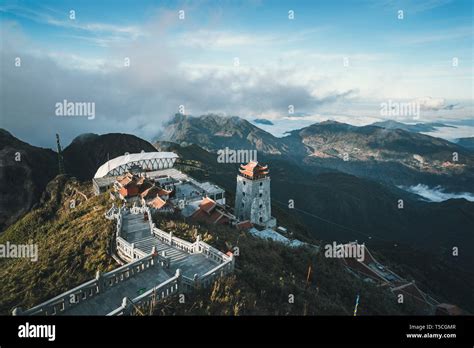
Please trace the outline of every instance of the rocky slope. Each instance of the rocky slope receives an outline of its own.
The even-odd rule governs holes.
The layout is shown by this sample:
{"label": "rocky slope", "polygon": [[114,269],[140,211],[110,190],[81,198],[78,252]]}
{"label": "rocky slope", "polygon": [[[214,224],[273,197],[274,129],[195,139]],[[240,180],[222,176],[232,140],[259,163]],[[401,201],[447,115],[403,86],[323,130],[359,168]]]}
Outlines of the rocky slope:
{"label": "rocky slope", "polygon": [[239,117],[226,117],[215,115],[205,115],[197,117],[176,114],[164,127],[162,133],[157,136],[157,140],[171,141],[180,144],[196,144],[209,151],[215,152],[226,147],[233,149],[254,149],[262,153],[278,155],[285,155],[303,152],[305,147],[300,144],[296,147],[290,148],[289,144],[283,142],[269,133],[253,125],[249,122]]}
{"label": "rocky slope", "polygon": [[39,199],[46,185],[58,172],[58,165],[57,154],[51,150],[33,146],[21,141],[5,130],[0,128],[0,233],[6,227],[28,212]]}

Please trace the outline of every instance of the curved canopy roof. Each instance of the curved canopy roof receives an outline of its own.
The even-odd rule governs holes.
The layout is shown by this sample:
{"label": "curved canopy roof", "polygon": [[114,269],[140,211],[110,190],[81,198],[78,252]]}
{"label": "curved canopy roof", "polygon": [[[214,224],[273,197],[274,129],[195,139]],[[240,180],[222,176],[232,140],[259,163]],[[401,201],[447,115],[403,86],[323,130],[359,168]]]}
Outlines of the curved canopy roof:
{"label": "curved canopy roof", "polygon": [[110,175],[119,175],[124,173],[132,167],[139,166],[144,170],[152,170],[167,169],[173,167],[174,163],[179,156],[172,152],[144,152],[140,153],[136,153],[123,155],[112,159],[100,166],[95,174],[94,178],[99,178]]}

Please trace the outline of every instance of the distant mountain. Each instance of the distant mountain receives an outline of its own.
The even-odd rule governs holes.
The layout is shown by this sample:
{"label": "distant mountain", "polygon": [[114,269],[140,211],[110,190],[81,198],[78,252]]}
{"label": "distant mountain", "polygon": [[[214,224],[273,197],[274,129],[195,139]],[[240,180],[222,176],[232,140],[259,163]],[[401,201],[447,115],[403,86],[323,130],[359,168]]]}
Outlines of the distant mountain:
{"label": "distant mountain", "polygon": [[39,199],[48,182],[58,174],[58,163],[57,154],[51,150],[32,146],[18,139],[4,129],[0,129],[0,231],[4,231],[5,227],[11,224],[30,210]]}
{"label": "distant mountain", "polygon": [[[474,275],[471,267],[474,257],[474,203],[461,199],[454,199],[438,203],[429,203],[418,200],[416,196],[392,186],[383,185],[374,181],[314,166],[298,166],[295,162],[283,156],[262,155],[259,160],[269,165],[271,179],[272,209],[280,225],[288,227],[297,233],[296,238],[312,242],[321,240],[342,242],[356,239],[360,242],[366,242],[368,246],[377,245],[376,250],[393,253],[402,252],[406,253],[402,261],[397,263],[400,268],[404,260],[408,261],[402,268],[410,271],[419,278],[429,270],[431,276],[426,278],[423,284],[425,288],[435,288],[449,299],[471,310],[474,310],[474,299],[467,299],[463,292],[452,289],[474,286]],[[209,180],[223,187],[228,194],[228,204],[232,206],[235,192],[235,177],[239,164],[225,164],[217,162],[217,155],[206,151],[196,145],[184,146],[167,142],[167,148],[179,154],[180,158],[177,166],[199,180]],[[434,274],[432,265],[428,263],[424,264],[415,260],[429,252],[437,257],[436,265],[451,276]],[[453,259],[450,246],[461,245],[466,249],[462,256]],[[404,209],[399,209],[397,205],[400,198],[404,200]],[[290,199],[294,201],[295,209],[288,209],[288,203]],[[411,249],[416,249],[417,255],[410,255]],[[161,148],[165,145],[160,142],[156,146]],[[299,223],[296,227],[291,222],[295,220]],[[286,214],[291,216],[290,222],[286,218]]]}
{"label": "distant mountain", "polygon": [[92,134],[89,133],[78,136],[63,151],[64,160],[67,173],[72,175],[81,180],[88,180],[93,177],[99,166],[111,159],[122,155],[126,152],[135,153],[143,151],[147,152],[156,151],[152,144],[146,141],[133,135],[127,134],[114,133],[102,135]]}
{"label": "distant mountain", "polygon": [[461,138],[457,139],[456,143],[461,146],[470,150],[473,150],[474,152],[474,137],[468,137],[466,138]]}
{"label": "distant mountain", "polygon": [[431,186],[441,185],[449,191],[463,191],[474,185],[474,156],[471,152],[460,146],[439,138],[398,129],[387,129],[371,125],[358,127],[332,121],[327,121],[293,131],[282,140],[303,143],[311,152],[303,161],[308,165],[318,166],[335,169],[351,174],[397,185],[415,185],[421,183]]}
{"label": "distant mountain", "polygon": [[275,124],[271,121],[266,119],[254,119],[254,122],[258,124],[269,125],[273,125]]}
{"label": "distant mountain", "polygon": [[[163,133],[157,138],[182,144],[196,144],[212,152],[227,147],[235,149],[258,149],[259,155],[274,155],[295,161],[299,165],[331,169],[396,185],[412,186],[422,183],[429,186],[442,185],[447,191],[461,192],[474,185],[474,154],[465,148],[442,139],[397,128],[392,122],[393,129],[373,125],[358,127],[332,121],[321,122],[298,130],[290,131],[286,137],[278,138],[240,118],[211,115],[196,117],[177,115],[164,127]],[[458,161],[452,160],[456,152]]]}
{"label": "distant mountain", "polygon": [[215,152],[226,147],[233,149],[254,149],[262,153],[277,155],[284,155],[304,152],[304,146],[298,143],[296,147],[290,148],[290,144],[283,142],[278,138],[243,119],[238,117],[227,117],[215,115],[206,115],[195,117],[177,114],[164,126],[162,133],[157,136],[157,140],[171,141],[180,144],[196,144],[211,152]]}
{"label": "distant mountain", "polygon": [[[401,162],[407,166],[416,169],[422,169],[438,173],[456,168],[462,171],[462,165],[474,165],[474,157],[463,148],[448,141],[426,135],[409,132],[399,129],[386,129],[375,126],[368,126],[358,127],[333,121],[327,121],[290,132],[292,138],[297,138],[308,147],[312,149],[311,157],[344,159],[344,155],[347,154],[348,159],[362,161]],[[452,161],[453,152],[464,155],[462,160],[452,165],[444,164]]]}
{"label": "distant mountain", "polygon": [[391,120],[376,122],[371,125],[376,126],[388,129],[400,129],[413,132],[432,132],[437,130],[437,128],[441,128],[445,127],[450,128],[457,128],[454,126],[448,125],[441,123],[427,123],[407,124]]}

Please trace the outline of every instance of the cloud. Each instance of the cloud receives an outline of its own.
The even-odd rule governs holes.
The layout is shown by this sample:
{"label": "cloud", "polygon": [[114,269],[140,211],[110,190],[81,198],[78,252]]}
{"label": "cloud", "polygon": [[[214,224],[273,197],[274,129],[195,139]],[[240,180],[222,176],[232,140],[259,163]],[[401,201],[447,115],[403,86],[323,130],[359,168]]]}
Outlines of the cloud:
{"label": "cloud", "polygon": [[446,104],[446,102],[444,98],[435,98],[428,96],[424,97],[421,97],[414,100],[412,102],[419,104],[421,110],[435,111],[442,110],[452,110],[456,108],[457,104]]}
{"label": "cloud", "polygon": [[177,44],[184,47],[188,46],[206,49],[212,49],[216,50],[223,49],[234,49],[239,46],[253,47],[257,46],[264,47],[262,46],[285,45],[300,42],[307,40],[314,40],[316,34],[320,34],[326,31],[329,27],[317,27],[312,29],[302,30],[296,33],[285,32],[283,33],[270,33],[242,32],[236,33],[231,31],[227,31],[212,29],[201,29],[194,31],[190,31],[182,33],[177,36]]}
{"label": "cloud", "polygon": [[[11,4],[0,6],[0,12],[7,13],[38,23],[75,31],[84,34],[78,35],[69,34],[73,38],[81,38],[102,47],[106,47],[111,43],[119,41],[136,39],[146,34],[140,26],[126,25],[117,25],[106,23],[83,22],[78,14],[74,21],[68,18],[69,12],[62,12],[45,7],[43,7],[39,10],[35,10],[22,6]],[[59,19],[66,17],[67,19]]]}
{"label": "cloud", "polygon": [[407,187],[399,186],[401,188],[416,194],[422,197],[426,200],[432,202],[440,202],[445,201],[449,199],[459,199],[463,198],[469,201],[474,202],[474,194],[469,192],[453,193],[449,193],[444,191],[444,190],[441,186],[437,186],[433,188],[423,184],[418,184],[418,185]]}
{"label": "cloud", "polygon": [[[1,74],[4,87],[1,97],[4,117],[2,126],[17,136],[33,144],[44,146],[54,146],[54,133],[60,132],[65,145],[80,133],[89,132],[101,133],[116,132],[133,133],[147,139],[153,139],[164,121],[177,112],[180,105],[184,105],[185,113],[197,115],[209,112],[245,116],[276,112],[285,115],[289,105],[294,105],[297,110],[313,110],[321,106],[351,97],[355,90],[325,90],[314,84],[299,81],[294,77],[299,71],[293,68],[284,69],[280,67],[220,69],[212,66],[205,69],[193,69],[182,63],[180,50],[171,48],[166,35],[177,19],[175,13],[164,13],[158,19],[143,26],[150,34],[129,42],[111,47],[108,53],[100,58],[89,58],[68,53],[47,51],[25,38],[17,40],[19,35],[14,26],[2,31],[3,40]],[[65,99],[74,102],[94,102],[96,113],[95,120],[77,117],[54,117],[54,106]],[[20,55],[22,62],[21,67],[14,67],[14,59]],[[124,58],[130,59],[130,67],[124,67]]]}

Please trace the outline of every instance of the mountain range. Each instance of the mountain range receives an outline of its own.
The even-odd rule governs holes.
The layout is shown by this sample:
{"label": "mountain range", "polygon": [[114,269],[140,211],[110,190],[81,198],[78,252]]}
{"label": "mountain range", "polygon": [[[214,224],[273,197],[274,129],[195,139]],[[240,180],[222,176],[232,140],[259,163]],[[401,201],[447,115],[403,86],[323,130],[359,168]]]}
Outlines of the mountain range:
{"label": "mountain range", "polygon": [[[407,173],[412,183],[444,183],[466,189],[472,178],[472,155],[468,150],[444,140],[399,129],[387,129],[375,126],[357,127],[335,122],[324,122],[291,132],[287,137],[277,138],[240,118],[209,115],[198,117],[175,115],[154,144],[129,134],[81,135],[63,150],[66,172],[82,181],[90,180],[99,166],[109,159],[127,152],[166,150],[174,151],[181,156],[176,165],[188,171],[199,180],[209,180],[222,186],[228,193],[228,200],[232,206],[238,163],[218,163],[216,151],[223,147],[258,150],[259,160],[269,165],[272,182],[272,208],[282,225],[293,227],[297,238],[306,241],[345,241],[357,239],[376,246],[376,250],[384,255],[392,255],[386,262],[394,261],[397,249],[407,255],[436,255],[438,270],[450,275],[449,282],[433,269],[419,263],[419,258],[406,257],[396,264],[419,278],[424,274],[431,274],[421,283],[428,288],[434,286],[442,297],[451,299],[472,311],[474,307],[474,301],[464,300],[467,296],[460,290],[474,286],[472,267],[474,260],[474,203],[459,198],[437,203],[423,202],[418,196],[397,187],[400,180],[398,173]],[[0,150],[2,154],[2,191],[8,194],[0,203],[0,208],[3,226],[7,226],[19,219],[36,204],[48,181],[56,176],[58,165],[55,151],[35,147],[19,140],[6,131],[0,131]],[[459,166],[436,167],[454,152],[459,152]],[[25,154],[21,163],[12,160],[17,151]],[[423,158],[424,167],[413,162],[414,154]],[[452,246],[460,246],[460,255],[453,259]],[[31,195],[17,195],[17,188],[28,191]],[[287,208],[290,198],[295,204],[295,210]],[[349,153],[349,161],[344,160],[344,153]],[[404,201],[403,208],[398,207],[400,199]],[[22,173],[17,177],[9,173]]]}
{"label": "mountain range", "polygon": [[162,133],[158,135],[157,139],[175,142],[179,144],[196,144],[211,152],[215,152],[226,147],[236,149],[255,149],[259,154],[280,156],[307,166],[332,169],[394,185],[410,186],[423,183],[429,186],[441,186],[454,192],[463,190],[467,187],[474,187],[474,153],[464,147],[442,139],[398,128],[387,128],[373,125],[358,127],[333,121],[327,121],[289,132],[287,136],[279,138],[238,117],[225,117],[214,115],[205,115],[198,117],[187,116],[177,114],[166,124]]}

